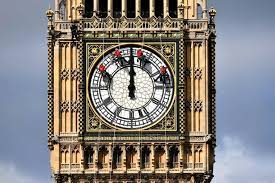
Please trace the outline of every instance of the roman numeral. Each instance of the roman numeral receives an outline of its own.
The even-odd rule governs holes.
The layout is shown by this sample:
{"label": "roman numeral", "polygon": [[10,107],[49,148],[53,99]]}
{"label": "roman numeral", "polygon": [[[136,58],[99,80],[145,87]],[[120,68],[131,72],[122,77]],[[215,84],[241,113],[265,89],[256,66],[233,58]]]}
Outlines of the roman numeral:
{"label": "roman numeral", "polygon": [[151,77],[154,77],[160,74],[160,72],[158,71],[156,72],[151,74]]}
{"label": "roman numeral", "polygon": [[151,117],[150,119],[149,113],[145,107],[142,108],[144,113],[145,113],[148,118],[150,122],[152,122]]}
{"label": "roman numeral", "polygon": [[115,116],[119,116],[120,112],[121,114],[122,109],[123,108],[120,107],[116,108],[115,113],[114,112]]}
{"label": "roman numeral", "polygon": [[132,120],[134,119],[134,113],[131,109],[131,111],[129,111],[129,119]]}
{"label": "roman numeral", "polygon": [[91,90],[99,90],[97,89],[102,90],[108,90],[107,86],[93,86],[92,85]]}
{"label": "roman numeral", "polygon": [[157,99],[153,98],[151,98],[151,101],[155,104],[159,106],[162,106],[166,108],[166,106],[165,105],[161,103],[162,102]]}
{"label": "roman numeral", "polygon": [[164,88],[164,86],[162,85],[159,85],[155,86],[155,89],[158,90],[163,90]]}
{"label": "roman numeral", "polygon": [[142,110],[140,110],[142,109],[138,110],[139,116],[140,118],[144,117]]}
{"label": "roman numeral", "polygon": [[99,107],[103,106],[103,105],[107,107],[108,105],[112,103],[112,99],[109,97],[107,98],[102,102],[103,103],[98,106]]}
{"label": "roman numeral", "polygon": [[152,102],[157,105],[161,105],[161,103],[158,99],[154,98],[151,98]]}

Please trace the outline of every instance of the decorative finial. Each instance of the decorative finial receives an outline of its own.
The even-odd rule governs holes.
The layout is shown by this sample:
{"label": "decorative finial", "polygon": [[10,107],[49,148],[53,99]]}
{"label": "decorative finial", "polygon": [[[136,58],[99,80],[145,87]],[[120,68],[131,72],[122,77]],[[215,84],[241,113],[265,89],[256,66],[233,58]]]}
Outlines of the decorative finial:
{"label": "decorative finial", "polygon": [[54,12],[50,7],[49,8],[46,12],[46,15],[49,21],[52,21],[53,20]]}
{"label": "decorative finial", "polygon": [[80,16],[83,16],[84,11],[85,7],[82,3],[82,1],[79,6],[77,8],[78,11]]}
{"label": "decorative finial", "polygon": [[211,8],[209,11],[210,20],[209,23],[209,28],[212,30],[216,29],[215,28],[215,17],[217,13],[215,9],[212,7]]}
{"label": "decorative finial", "polygon": [[182,0],[180,4],[177,8],[178,8],[182,16],[183,14],[184,16],[184,12],[185,6],[183,0]]}
{"label": "decorative finial", "polygon": [[212,17],[216,16],[217,12],[216,11],[212,6],[211,9],[209,11],[209,15]]}

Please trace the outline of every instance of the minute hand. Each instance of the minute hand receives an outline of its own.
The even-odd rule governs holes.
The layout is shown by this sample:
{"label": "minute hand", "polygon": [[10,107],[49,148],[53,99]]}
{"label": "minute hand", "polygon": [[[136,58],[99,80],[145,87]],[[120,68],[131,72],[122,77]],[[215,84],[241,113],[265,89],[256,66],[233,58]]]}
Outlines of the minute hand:
{"label": "minute hand", "polygon": [[136,74],[134,70],[134,61],[133,50],[131,46],[130,51],[130,57],[129,61],[130,65],[130,73],[129,71],[130,79],[130,83],[128,87],[129,93],[129,97],[132,99],[136,98],[135,97],[135,89],[136,91],[134,77]]}

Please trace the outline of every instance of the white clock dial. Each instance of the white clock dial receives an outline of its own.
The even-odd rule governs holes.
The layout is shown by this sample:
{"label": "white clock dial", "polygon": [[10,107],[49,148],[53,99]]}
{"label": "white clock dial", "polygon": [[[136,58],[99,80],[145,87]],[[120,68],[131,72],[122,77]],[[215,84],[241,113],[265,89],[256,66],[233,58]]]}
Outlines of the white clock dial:
{"label": "white clock dial", "polygon": [[[91,105],[98,115],[111,125],[119,128],[128,129],[133,129],[144,128],[154,123],[163,118],[166,113],[170,108],[173,102],[174,94],[174,87],[173,72],[167,63],[158,56],[150,51],[133,46],[120,48],[122,62],[117,62],[116,58],[113,53],[114,50],[107,54],[96,63],[94,65],[90,73],[90,91]],[[141,57],[147,61],[145,65],[138,52],[140,49],[144,57]],[[162,72],[162,68],[166,68],[165,75],[161,75]]]}
{"label": "white clock dial", "polygon": [[129,97],[128,98],[129,93],[128,88],[130,78],[128,67],[118,70],[118,72],[114,73],[111,86],[110,93],[115,103],[119,105],[124,108],[131,109],[137,109],[143,107],[152,97],[154,90],[154,85],[153,81],[148,72],[138,67],[135,67],[136,76],[135,79],[135,86],[136,88],[135,93],[136,97],[134,100]]}

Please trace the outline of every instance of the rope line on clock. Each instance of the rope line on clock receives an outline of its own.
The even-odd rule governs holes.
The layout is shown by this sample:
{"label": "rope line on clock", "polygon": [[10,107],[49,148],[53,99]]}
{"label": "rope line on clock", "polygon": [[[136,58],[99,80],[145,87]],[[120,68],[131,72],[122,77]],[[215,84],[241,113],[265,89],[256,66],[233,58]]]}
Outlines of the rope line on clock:
{"label": "rope line on clock", "polygon": [[[165,126],[165,146],[164,146],[166,153],[166,157],[168,156],[169,158],[169,149],[167,143],[167,122],[166,119],[164,124]],[[163,47],[162,32],[162,27],[160,27],[160,35],[159,33],[161,48],[161,52],[162,56],[164,55],[163,52]],[[168,171],[166,171],[165,175],[166,183],[168,179]],[[159,19],[162,21],[160,17]],[[166,165],[167,167],[167,163],[166,161]],[[167,161],[167,158],[166,159]]]}
{"label": "rope line on clock", "polygon": [[[141,172],[142,166],[142,158],[143,160],[142,155],[143,150],[142,147],[142,142],[143,128],[140,128],[139,133],[139,157],[140,155],[139,160],[140,162],[139,163],[140,167],[138,168],[140,168],[139,173],[139,179],[141,183],[142,181],[142,170]],[[142,43],[142,49],[144,48],[145,42],[145,35],[146,31],[144,26],[143,28]],[[146,157],[144,159],[145,163],[144,161],[144,166],[146,166]],[[145,157],[147,154],[144,154]],[[145,149],[144,150],[146,153]]]}
{"label": "rope line on clock", "polygon": [[[111,165],[110,169],[113,170],[113,161],[116,160],[115,164],[116,163],[118,163],[119,159],[117,156],[115,160],[114,157],[114,156],[116,145],[115,147],[116,135],[116,127],[117,127],[116,123],[113,123],[115,127],[113,130],[113,135],[112,146],[111,144],[112,151],[110,152],[111,160],[110,167]],[[118,34],[117,41],[119,49],[120,51],[120,33],[118,18],[117,20],[117,28]],[[111,182],[112,180],[112,171],[109,172],[109,178]],[[114,119],[115,120],[116,120],[115,118],[117,117],[117,113],[115,110]],[[119,149],[118,148],[118,152],[119,154]],[[117,154],[118,157],[120,155],[118,154]],[[124,100],[123,103],[124,105]]]}
{"label": "rope line on clock", "polygon": [[[98,163],[99,158],[100,142],[101,142],[100,139],[102,131],[101,132],[102,126],[102,122],[99,123],[98,136],[96,137],[98,137],[96,146],[97,150],[97,166],[95,163],[94,165],[97,169],[99,168]],[[105,48],[105,25],[103,23],[103,19],[102,17],[101,21],[103,25],[103,34],[102,45],[102,49],[103,57],[102,57],[104,60]],[[96,172],[98,171],[95,171],[94,174],[94,182],[96,182],[97,178],[97,174]]]}

